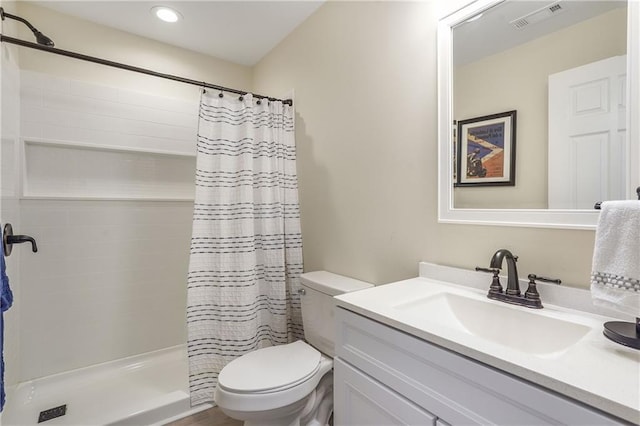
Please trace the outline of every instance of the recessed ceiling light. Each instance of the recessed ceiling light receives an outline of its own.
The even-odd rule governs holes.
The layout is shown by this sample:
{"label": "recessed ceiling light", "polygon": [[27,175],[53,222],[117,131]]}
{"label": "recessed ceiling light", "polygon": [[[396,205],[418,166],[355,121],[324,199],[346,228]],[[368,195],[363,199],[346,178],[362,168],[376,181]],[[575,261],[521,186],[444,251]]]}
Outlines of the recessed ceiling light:
{"label": "recessed ceiling light", "polygon": [[178,21],[181,17],[180,13],[170,8],[163,6],[155,6],[151,9],[151,13],[155,15],[158,18],[166,22],[174,22]]}

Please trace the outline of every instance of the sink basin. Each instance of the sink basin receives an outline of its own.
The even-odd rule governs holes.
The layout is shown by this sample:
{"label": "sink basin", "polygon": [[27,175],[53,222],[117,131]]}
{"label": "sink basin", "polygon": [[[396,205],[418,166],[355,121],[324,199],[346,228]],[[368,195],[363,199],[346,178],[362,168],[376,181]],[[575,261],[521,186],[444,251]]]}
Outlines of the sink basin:
{"label": "sink basin", "polygon": [[416,300],[395,305],[394,308],[410,314],[418,314],[431,322],[448,327],[530,354],[544,355],[568,349],[591,330],[588,326],[547,316],[537,311],[532,311],[508,305],[503,306],[496,302],[475,299],[452,293],[443,292]]}

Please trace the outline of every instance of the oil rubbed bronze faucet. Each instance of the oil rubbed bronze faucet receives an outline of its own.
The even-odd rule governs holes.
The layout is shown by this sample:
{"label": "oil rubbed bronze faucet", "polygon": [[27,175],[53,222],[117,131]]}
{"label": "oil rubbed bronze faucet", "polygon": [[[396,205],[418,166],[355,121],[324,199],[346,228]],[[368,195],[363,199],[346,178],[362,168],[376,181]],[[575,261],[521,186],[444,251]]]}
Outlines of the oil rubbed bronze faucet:
{"label": "oil rubbed bronze faucet", "polygon": [[[517,269],[516,264],[518,257],[514,255],[507,249],[499,249],[492,257],[490,263],[490,268],[475,267],[476,271],[488,272],[493,274],[492,282],[487,296],[488,298],[522,306],[538,309],[543,308],[539,294],[536,287],[536,280],[556,283],[561,284],[560,280],[539,277],[533,274],[528,275],[529,280],[528,287],[523,296],[521,294]],[[507,265],[507,287],[504,293],[500,281],[499,274],[502,269],[502,265],[505,260]]]}
{"label": "oil rubbed bronze faucet", "polygon": [[490,261],[490,268],[501,270],[502,268],[503,260],[506,259],[508,276],[507,281],[507,288],[505,294],[511,296],[520,296],[519,279],[516,264],[518,257],[513,255],[508,249],[500,249],[495,252]]}

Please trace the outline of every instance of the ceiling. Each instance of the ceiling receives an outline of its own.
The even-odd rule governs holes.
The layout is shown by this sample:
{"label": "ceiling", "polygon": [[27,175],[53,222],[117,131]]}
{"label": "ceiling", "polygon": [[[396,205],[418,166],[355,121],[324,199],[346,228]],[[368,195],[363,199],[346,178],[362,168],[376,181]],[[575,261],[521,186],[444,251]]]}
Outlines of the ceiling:
{"label": "ceiling", "polygon": [[[479,19],[475,20],[471,19],[455,27],[453,32],[454,52],[454,64],[460,65],[472,62],[484,57],[494,54],[578,23],[617,8],[626,7],[627,1],[615,0],[585,0],[581,1],[573,0],[529,0],[525,1],[507,1],[485,11]],[[530,15],[537,11],[542,11],[556,5],[560,5],[559,12],[550,14],[536,22]],[[518,29],[510,22],[526,16],[531,23]]]}
{"label": "ceiling", "polygon": [[[262,0],[255,1],[233,0],[138,0],[134,1],[122,0],[101,1],[97,0],[73,0],[69,1],[37,0],[34,4],[103,25],[247,66],[253,66],[317,9],[326,0],[288,0],[284,1]],[[454,32],[454,63],[463,64],[512,47],[626,4],[626,1],[606,0],[602,1],[550,0],[507,1],[485,12],[480,19],[458,25]],[[510,21],[556,3],[562,5],[562,12],[519,30],[512,25]],[[180,12],[182,19],[174,24],[162,22],[150,13],[151,8],[158,5],[168,6]],[[47,34],[55,40],[56,34]]]}
{"label": "ceiling", "polygon": [[[44,0],[33,2],[40,6],[110,27],[247,66],[254,65],[318,8],[325,0],[283,1],[192,1],[188,0],[104,1],[57,1]],[[182,19],[173,24],[160,21],[149,10],[156,5],[168,6],[176,10],[182,15]],[[55,34],[48,35],[55,41]]]}

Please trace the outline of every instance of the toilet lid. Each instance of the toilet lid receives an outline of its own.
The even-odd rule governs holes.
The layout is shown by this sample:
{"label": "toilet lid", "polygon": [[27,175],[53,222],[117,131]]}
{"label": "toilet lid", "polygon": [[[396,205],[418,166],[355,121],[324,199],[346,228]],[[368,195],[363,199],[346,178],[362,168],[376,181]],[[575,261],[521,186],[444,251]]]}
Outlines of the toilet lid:
{"label": "toilet lid", "polygon": [[264,348],[246,354],[232,361],[223,368],[219,375],[218,380],[219,385],[228,390],[236,392],[261,392],[278,389],[299,381],[314,373],[320,363],[321,355],[319,351],[302,341],[298,341],[289,344]]}

